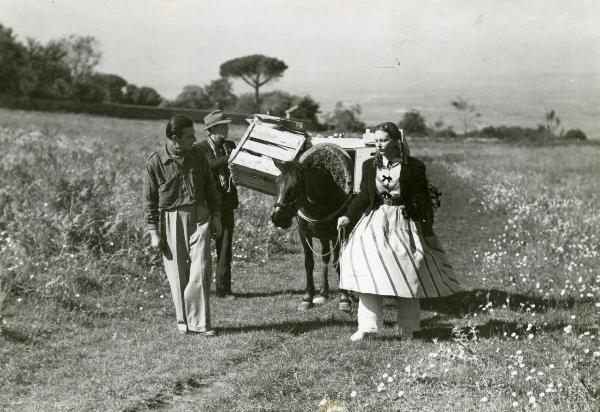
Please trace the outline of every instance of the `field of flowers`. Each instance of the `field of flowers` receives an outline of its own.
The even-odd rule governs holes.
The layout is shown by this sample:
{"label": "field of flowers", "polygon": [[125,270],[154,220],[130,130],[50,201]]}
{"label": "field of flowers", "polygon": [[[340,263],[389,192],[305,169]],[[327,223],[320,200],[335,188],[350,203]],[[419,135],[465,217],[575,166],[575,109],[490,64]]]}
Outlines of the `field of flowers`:
{"label": "field of flowers", "polygon": [[[357,318],[338,313],[334,303],[301,314],[295,310],[303,288],[303,264],[296,232],[276,230],[267,224],[273,199],[242,188],[240,209],[237,213],[234,258],[234,300],[213,299],[215,323],[222,333],[216,340],[202,341],[178,336],[174,330],[170,295],[159,258],[149,249],[141,214],[141,190],[145,157],[163,141],[163,122],[114,119],[93,116],[0,110],[0,388],[0,407],[12,410],[50,409],[71,410],[89,409],[130,410],[164,407],[186,410],[201,403],[205,410],[283,409],[288,410],[438,410],[452,407],[461,410],[598,410],[600,406],[600,298],[600,217],[597,212],[600,193],[600,146],[595,144],[543,147],[424,140],[411,142],[411,152],[426,162],[430,179],[444,193],[434,226],[448,252],[466,291],[446,300],[424,300],[421,338],[406,342],[395,339],[390,305],[386,306],[386,331],[381,338],[350,346],[349,338]],[[231,130],[232,137],[242,136],[242,126]]]}

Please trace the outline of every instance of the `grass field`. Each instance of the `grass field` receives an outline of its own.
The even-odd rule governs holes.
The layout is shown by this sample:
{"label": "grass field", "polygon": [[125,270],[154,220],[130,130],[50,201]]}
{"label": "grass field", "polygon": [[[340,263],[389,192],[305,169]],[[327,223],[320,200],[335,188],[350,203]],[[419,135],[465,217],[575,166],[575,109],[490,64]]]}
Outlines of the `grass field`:
{"label": "grass field", "polygon": [[[317,410],[509,410],[592,411],[600,409],[600,298],[600,216],[597,212],[600,198],[600,146],[592,144],[548,147],[423,140],[411,142],[411,153],[425,161],[431,181],[443,191],[442,206],[436,213],[436,231],[447,250],[466,291],[448,299],[423,301],[422,334],[413,341],[399,341],[393,330],[392,301],[386,302],[386,331],[379,338],[352,345],[348,338],[356,327],[356,316],[338,312],[336,301],[303,313],[296,310],[304,288],[303,262],[295,229],[280,232],[267,223],[274,199],[241,189],[242,204],[237,214],[233,284],[235,299],[211,298],[213,323],[221,332],[214,340],[176,334],[172,302],[160,260],[149,250],[141,215],[141,191],[145,158],[163,139],[164,122],[123,120],[81,115],[53,114],[0,110],[0,409],[13,410]],[[243,128],[230,132],[239,138]]]}

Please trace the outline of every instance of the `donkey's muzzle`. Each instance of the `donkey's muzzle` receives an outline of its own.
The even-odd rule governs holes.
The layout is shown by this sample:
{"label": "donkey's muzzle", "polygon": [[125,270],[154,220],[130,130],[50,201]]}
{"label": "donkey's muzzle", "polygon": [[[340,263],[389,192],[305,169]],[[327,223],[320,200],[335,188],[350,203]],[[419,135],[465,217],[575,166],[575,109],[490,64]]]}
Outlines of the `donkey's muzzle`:
{"label": "donkey's muzzle", "polygon": [[279,228],[288,229],[292,225],[293,215],[284,210],[280,208],[276,208],[275,212],[271,216],[271,220],[274,225]]}

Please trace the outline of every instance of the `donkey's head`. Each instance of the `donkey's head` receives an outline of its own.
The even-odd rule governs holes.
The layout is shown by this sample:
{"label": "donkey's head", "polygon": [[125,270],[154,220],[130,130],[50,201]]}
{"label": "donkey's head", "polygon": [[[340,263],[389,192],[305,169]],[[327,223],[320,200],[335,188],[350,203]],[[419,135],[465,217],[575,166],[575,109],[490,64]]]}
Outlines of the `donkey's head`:
{"label": "donkey's head", "polygon": [[286,229],[291,226],[293,218],[302,204],[304,203],[306,196],[304,170],[301,164],[294,162],[287,162],[273,161],[281,172],[276,181],[278,192],[274,211],[271,217],[273,224],[277,227]]}

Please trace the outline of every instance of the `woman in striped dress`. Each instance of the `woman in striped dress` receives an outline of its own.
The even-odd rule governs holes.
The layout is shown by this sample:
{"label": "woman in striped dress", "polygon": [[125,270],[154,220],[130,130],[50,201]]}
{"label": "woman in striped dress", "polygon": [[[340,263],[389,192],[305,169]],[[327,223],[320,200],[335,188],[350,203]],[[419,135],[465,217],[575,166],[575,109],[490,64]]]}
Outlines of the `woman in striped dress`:
{"label": "woman in striped dress", "polygon": [[375,133],[378,155],[365,161],[362,166],[362,179],[359,193],[349,206],[346,214],[338,219],[338,228],[355,226],[349,237],[340,259],[341,269],[340,288],[359,292],[358,329],[351,337],[352,341],[362,340],[367,334],[379,332],[383,325],[383,296],[396,296],[397,308],[397,322],[403,337],[411,338],[414,332],[420,329],[420,313],[419,298],[447,296],[461,290],[447,257],[432,229],[433,221],[433,210],[423,162],[409,156],[408,146],[395,123],[387,122],[377,126]]}

